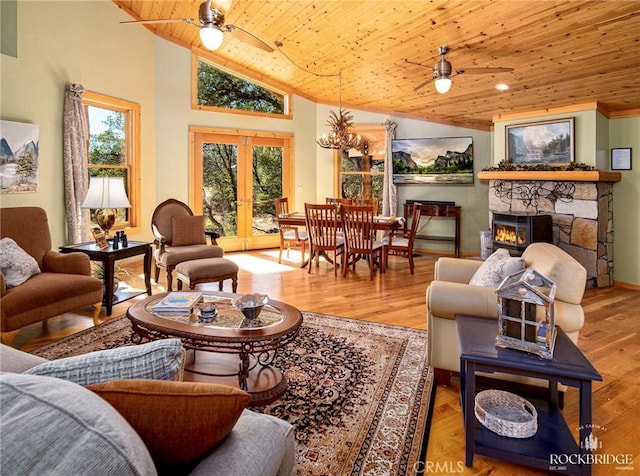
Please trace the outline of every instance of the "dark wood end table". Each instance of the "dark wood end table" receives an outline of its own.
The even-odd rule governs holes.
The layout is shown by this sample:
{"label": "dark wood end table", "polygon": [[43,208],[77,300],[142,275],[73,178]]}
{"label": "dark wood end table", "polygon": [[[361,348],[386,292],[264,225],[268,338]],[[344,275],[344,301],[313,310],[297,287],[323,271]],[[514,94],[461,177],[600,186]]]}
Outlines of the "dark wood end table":
{"label": "dark wood end table", "polygon": [[103,296],[103,301],[106,306],[106,315],[109,316],[112,314],[113,305],[127,300],[144,293],[120,293],[114,301],[114,269],[116,261],[127,258],[140,255],[144,255],[144,275],[146,292],[150,297],[152,293],[151,282],[151,274],[152,250],[151,243],[138,241],[129,241],[127,247],[121,247],[114,250],[112,246],[112,242],[109,242],[109,248],[103,250],[99,248],[95,242],[89,242],[64,246],[59,248],[60,252],[64,253],[81,252],[85,254],[93,261],[100,261],[104,267],[104,276],[105,296]]}
{"label": "dark wood end table", "polygon": [[[559,326],[553,359],[547,360],[535,355],[512,349],[496,348],[495,343],[497,332],[497,320],[478,317],[456,315],[456,323],[460,346],[460,388],[465,430],[466,465],[472,467],[475,453],[549,471],[559,471],[587,475],[591,474],[591,464],[568,465],[564,468],[554,467],[550,455],[580,454],[580,461],[589,460],[583,456],[591,453],[587,445],[580,444],[590,436],[592,425],[592,381],[602,381],[602,377],[568,336]],[[549,381],[549,401],[529,399],[536,407],[538,414],[538,431],[533,437],[523,439],[503,437],[487,429],[476,420],[474,412],[477,372],[499,372],[542,379]],[[580,416],[579,439],[577,444],[558,407],[557,382],[578,388]]]}
{"label": "dark wood end table", "polygon": [[220,383],[239,387],[251,395],[250,405],[264,405],[275,401],[285,393],[289,382],[286,377],[273,363],[279,350],[296,338],[303,321],[301,312],[294,307],[282,302],[271,300],[263,309],[257,324],[249,325],[239,310],[232,306],[232,300],[240,295],[229,293],[207,291],[202,293],[205,301],[214,303],[218,309],[218,317],[212,323],[201,323],[197,317],[197,311],[182,316],[153,312],[153,306],[168,293],[157,294],[134,303],[127,312],[134,331],[133,341],[139,343],[144,338],[154,340],[166,338],[180,338],[185,348],[190,351],[183,380]]}

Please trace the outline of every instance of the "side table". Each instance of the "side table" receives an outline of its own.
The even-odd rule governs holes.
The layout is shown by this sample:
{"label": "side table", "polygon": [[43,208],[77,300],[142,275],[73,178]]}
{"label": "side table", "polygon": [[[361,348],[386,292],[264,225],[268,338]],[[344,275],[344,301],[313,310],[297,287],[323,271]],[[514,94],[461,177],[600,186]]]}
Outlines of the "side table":
{"label": "side table", "polygon": [[[591,453],[590,446],[584,443],[592,432],[592,381],[602,381],[602,377],[559,326],[553,359],[547,360],[535,355],[512,349],[496,348],[497,324],[496,320],[479,317],[456,315],[456,323],[461,351],[460,360],[460,388],[465,430],[466,465],[471,467],[475,453],[549,471],[560,471],[587,475],[591,474],[591,464],[580,464],[554,467],[550,455],[580,454],[578,461],[588,461],[587,455]],[[533,437],[521,439],[504,437],[496,434],[481,425],[475,417],[474,410],[476,387],[475,377],[477,372],[499,372],[542,379],[549,381],[549,400],[528,399],[535,405],[538,415],[538,431]],[[579,442],[576,442],[557,405],[557,382],[579,388],[579,407],[580,413]]]}
{"label": "side table", "polygon": [[127,300],[144,293],[129,293],[125,296],[118,296],[118,300],[114,302],[114,271],[115,261],[139,255],[144,255],[144,272],[146,292],[149,297],[152,293],[151,286],[151,273],[152,251],[151,243],[138,241],[128,241],[128,247],[121,247],[114,250],[111,241],[108,249],[101,250],[95,242],[89,242],[64,246],[60,247],[60,252],[64,253],[81,252],[85,254],[93,261],[98,261],[102,263],[105,271],[104,276],[105,295],[102,299],[106,306],[106,315],[111,316],[113,305]]}

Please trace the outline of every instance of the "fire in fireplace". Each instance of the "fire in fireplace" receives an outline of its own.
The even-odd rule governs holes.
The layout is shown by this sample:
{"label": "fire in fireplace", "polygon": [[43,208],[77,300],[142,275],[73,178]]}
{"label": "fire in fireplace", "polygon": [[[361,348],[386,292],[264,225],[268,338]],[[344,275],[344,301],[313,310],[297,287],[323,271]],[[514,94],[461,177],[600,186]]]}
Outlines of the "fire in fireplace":
{"label": "fire in fireplace", "polygon": [[535,242],[552,242],[552,219],[551,215],[537,215],[522,213],[514,213],[506,214],[494,213],[492,221],[493,251],[499,248],[506,248],[512,256],[520,256],[529,244]]}

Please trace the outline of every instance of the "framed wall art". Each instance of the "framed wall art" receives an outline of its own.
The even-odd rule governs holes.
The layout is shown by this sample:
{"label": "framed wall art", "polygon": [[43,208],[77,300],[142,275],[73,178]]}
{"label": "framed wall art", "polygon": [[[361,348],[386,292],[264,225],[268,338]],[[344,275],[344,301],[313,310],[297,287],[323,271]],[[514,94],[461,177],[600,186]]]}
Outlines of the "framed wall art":
{"label": "framed wall art", "polygon": [[473,137],[449,137],[441,138],[397,139],[392,141],[393,179],[393,184],[472,184],[474,180],[473,147]]}
{"label": "framed wall art", "polygon": [[611,148],[611,170],[631,170],[632,166],[632,148]]}
{"label": "framed wall art", "polygon": [[0,194],[14,193],[36,192],[38,187],[39,125],[1,120],[0,125],[1,136],[0,141]]}
{"label": "framed wall art", "polygon": [[565,165],[575,160],[574,118],[572,118],[506,126],[506,158],[509,163],[518,164],[532,164]]}

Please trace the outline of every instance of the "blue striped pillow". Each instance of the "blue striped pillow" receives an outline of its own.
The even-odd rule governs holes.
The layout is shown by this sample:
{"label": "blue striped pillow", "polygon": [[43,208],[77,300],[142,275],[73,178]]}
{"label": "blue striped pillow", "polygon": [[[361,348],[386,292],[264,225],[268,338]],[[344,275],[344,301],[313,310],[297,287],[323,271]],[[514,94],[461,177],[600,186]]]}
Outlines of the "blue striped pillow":
{"label": "blue striped pillow", "polygon": [[46,362],[31,368],[23,373],[28,374],[53,377],[71,381],[83,386],[115,380],[130,379],[182,380],[185,356],[185,352],[180,339],[163,339],[144,344],[92,352],[87,354],[59,359]]}

